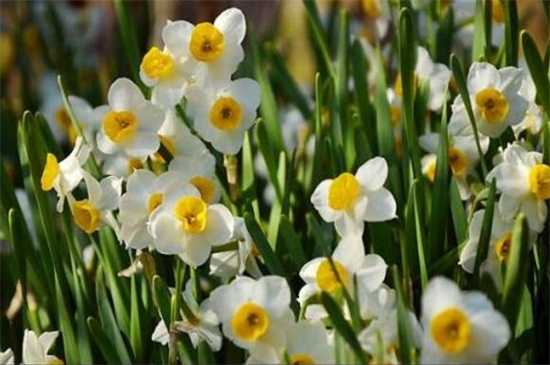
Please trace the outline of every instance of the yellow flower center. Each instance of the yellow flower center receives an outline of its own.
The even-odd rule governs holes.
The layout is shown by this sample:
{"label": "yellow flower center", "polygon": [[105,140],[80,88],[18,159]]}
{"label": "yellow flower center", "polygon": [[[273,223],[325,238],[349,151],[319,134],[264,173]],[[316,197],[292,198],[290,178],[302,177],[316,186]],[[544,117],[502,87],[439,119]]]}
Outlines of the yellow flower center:
{"label": "yellow flower center", "polygon": [[368,18],[373,18],[371,19],[377,18],[381,15],[381,11],[378,5],[377,0],[363,0],[362,3],[364,12]]}
{"label": "yellow flower center", "polygon": [[505,15],[503,6],[500,0],[491,0],[491,14],[494,21],[498,23],[504,23],[505,21]]}
{"label": "yellow flower center", "polygon": [[195,234],[201,232],[205,229],[207,221],[207,207],[205,203],[201,198],[193,196],[189,196],[179,199],[175,205],[174,212],[175,217],[183,223],[184,228],[187,232]]}
{"label": "yellow flower center", "polygon": [[164,197],[162,193],[156,193],[152,194],[149,198],[147,204],[147,210],[149,215],[159,206],[162,204]]}
{"label": "yellow flower center", "polygon": [[130,158],[128,161],[128,171],[130,174],[134,172],[136,170],[143,169],[143,163],[140,159],[136,158]]}
{"label": "yellow flower center", "polygon": [[78,201],[73,203],[73,209],[72,209],[75,222],[77,226],[87,233],[92,233],[98,229],[101,220],[100,217],[100,212],[91,204],[86,200]]}
{"label": "yellow flower center", "polygon": [[360,192],[360,186],[355,176],[350,173],[346,172],[340,175],[335,179],[334,179],[329,188],[328,203],[331,208],[335,210],[346,210],[354,204]]}
{"label": "yellow flower center", "polygon": [[146,54],[143,58],[141,65],[141,67],[146,76],[152,79],[167,79],[172,75],[174,66],[174,60],[170,54],[162,52],[158,47],[152,47]]}
{"label": "yellow flower center", "polygon": [[475,95],[475,102],[481,113],[482,118],[491,124],[501,123],[505,119],[509,112],[510,107],[507,98],[498,90],[489,87],[482,90]]}
{"label": "yellow flower center", "polygon": [[495,253],[499,261],[507,261],[508,258],[510,253],[512,233],[511,232],[507,232],[500,238],[499,238],[494,247],[495,251]]}
{"label": "yellow flower center", "polygon": [[54,116],[56,122],[62,129],[62,130],[66,132],[70,130],[71,126],[72,125],[71,120],[68,114],[63,106],[61,106],[56,109]]}
{"label": "yellow flower center", "polygon": [[312,357],[307,354],[303,353],[297,353],[299,354],[295,354],[290,357],[290,364],[293,365],[314,365],[315,361]]}
{"label": "yellow flower center", "polygon": [[247,302],[242,304],[233,315],[230,322],[235,335],[240,339],[246,341],[254,341],[256,340],[266,333],[269,327],[269,314],[263,307],[251,302]]}
{"label": "yellow flower center", "polygon": [[439,349],[445,353],[450,354],[459,354],[468,347],[470,340],[471,325],[462,310],[455,308],[448,308],[439,313],[431,320],[430,327],[431,335]]}
{"label": "yellow flower center", "polygon": [[328,260],[324,260],[319,266],[316,273],[316,282],[318,286],[321,290],[329,293],[333,293],[341,287],[341,283],[345,284],[348,282],[349,278],[347,271],[339,262],[333,260],[334,269]]}
{"label": "yellow flower center", "polygon": [[217,128],[224,131],[233,131],[238,128],[243,118],[243,110],[240,104],[234,99],[230,97],[220,97],[213,105],[210,110],[210,122]]}
{"label": "yellow flower center", "polygon": [[466,172],[468,165],[468,160],[465,154],[460,150],[452,146],[449,150],[449,164],[454,175],[457,176],[462,176]]}
{"label": "yellow flower center", "polygon": [[436,161],[434,161],[429,164],[426,170],[426,175],[429,180],[429,181],[433,183],[435,180],[436,165]]}
{"label": "yellow flower center", "polygon": [[102,122],[105,133],[113,142],[118,143],[130,140],[133,136],[138,128],[138,124],[136,116],[132,112],[126,111],[117,112],[115,111],[109,111],[103,118]]}
{"label": "yellow flower center", "polygon": [[48,191],[52,189],[55,181],[59,174],[59,166],[56,156],[48,152],[46,159],[46,163],[44,167],[43,173],[41,177],[41,187],[43,191]]}
{"label": "yellow flower center", "polygon": [[212,61],[218,58],[223,53],[225,42],[223,34],[210,23],[207,22],[196,25],[192,32],[189,48],[190,52],[193,56],[195,58],[201,61],[206,62]]}
{"label": "yellow flower center", "polygon": [[535,195],[538,199],[545,200],[550,198],[550,166],[543,164],[536,164],[530,169],[529,174],[529,184],[531,193]]}
{"label": "yellow flower center", "polygon": [[400,108],[395,106],[391,106],[390,108],[391,118],[392,125],[395,126],[399,124],[401,120],[401,110]]}
{"label": "yellow flower center", "polygon": [[215,193],[215,187],[214,183],[210,179],[200,176],[196,176],[190,179],[190,183],[196,187],[199,191],[201,195],[202,200],[208,203],[211,203],[214,197]]}

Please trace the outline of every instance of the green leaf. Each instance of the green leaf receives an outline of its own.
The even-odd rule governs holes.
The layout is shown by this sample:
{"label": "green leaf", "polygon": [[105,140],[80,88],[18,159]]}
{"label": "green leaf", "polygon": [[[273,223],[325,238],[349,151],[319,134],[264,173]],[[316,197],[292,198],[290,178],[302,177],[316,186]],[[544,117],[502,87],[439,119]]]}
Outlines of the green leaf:
{"label": "green leaf", "polygon": [[397,308],[398,324],[400,360],[405,364],[416,364],[415,354],[416,354],[411,330],[409,317],[406,305],[405,305],[401,281],[397,267],[393,265],[392,270],[394,287],[397,295]]}
{"label": "green leaf", "polygon": [[481,229],[474,267],[474,277],[479,280],[480,267],[482,262],[487,258],[487,254],[489,249],[489,245],[491,238],[491,234],[493,221],[494,211],[494,207],[496,196],[496,183],[494,179],[492,179],[490,187],[488,197],[486,202],[486,206]]}
{"label": "green leaf", "polygon": [[537,90],[538,98],[542,104],[547,116],[550,112],[550,83],[548,73],[548,67],[546,67],[538,51],[535,43],[527,31],[522,31],[520,36],[522,47],[526,62]]}
{"label": "green leaf", "polygon": [[246,226],[253,240],[260,252],[263,259],[271,274],[282,276],[284,277],[285,273],[281,265],[270,244],[266,238],[259,225],[253,216],[253,215],[248,212],[244,214],[244,218]]}
{"label": "green leaf", "polygon": [[[479,61],[483,59],[488,60],[487,54],[490,43],[490,37],[487,33],[492,25],[490,19],[488,25],[486,24],[487,20],[487,15],[484,6],[484,1],[480,0],[477,0],[475,5],[474,26],[474,31],[472,51],[472,62]],[[490,4],[488,7],[490,8]]]}
{"label": "green leaf", "polygon": [[362,363],[366,363],[367,359],[366,354],[360,344],[357,337],[352,328],[345,319],[338,305],[330,295],[325,292],[321,292],[320,299],[327,312],[336,332],[341,335],[350,346],[352,350],[360,361]]}
{"label": "green leaf", "polygon": [[[420,197],[419,190],[419,185],[415,182],[413,189],[414,215],[417,249],[419,262],[420,274],[422,288],[425,288],[428,280],[428,275],[426,266],[425,249],[424,227],[423,226],[421,212],[419,206],[419,201]],[[442,246],[440,241],[438,245]]]}
{"label": "green leaf", "polygon": [[333,76],[334,72],[328,46],[327,36],[323,28],[318,12],[316,5],[314,0],[304,0],[303,2],[306,9],[308,15],[308,19],[312,29],[315,42],[315,44],[321,55],[322,60],[324,68],[326,69],[330,76]]}
{"label": "green leaf", "polygon": [[198,363],[201,364],[216,364],[217,362],[212,351],[212,350],[208,344],[204,341],[199,341],[198,346]]}
{"label": "green leaf", "polygon": [[119,364],[123,362],[119,356],[112,340],[105,332],[102,328],[99,322],[93,317],[88,317],[87,321],[89,330],[92,337],[99,348],[101,352],[107,363],[114,364]]}
{"label": "green leaf", "polygon": [[467,234],[468,226],[464,205],[461,199],[456,180],[453,175],[451,179],[449,194],[451,211],[452,218],[455,232],[456,240],[459,243],[463,242],[466,238]]}
{"label": "green leaf", "polygon": [[171,308],[171,295],[167,285],[161,277],[156,274],[153,278],[153,287],[152,285],[153,293],[153,297],[154,301],[160,312],[162,320],[163,320],[167,328],[170,328]]}
{"label": "green leaf", "polygon": [[279,230],[280,232],[279,239],[285,247],[290,254],[295,269],[299,271],[304,264],[308,261],[302,246],[302,243],[292,224],[286,215],[282,215],[280,221],[280,226]]}
{"label": "green leaf", "polygon": [[136,362],[141,363],[144,361],[143,337],[144,334],[142,325],[146,325],[147,318],[142,308],[141,299],[140,301],[136,280],[137,280],[136,275],[132,275],[131,280],[131,301],[130,324],[130,340]]}
{"label": "green leaf", "polygon": [[518,57],[518,48],[519,44],[518,33],[518,12],[517,5],[515,0],[502,1],[501,5],[503,6],[505,15],[505,46],[504,44],[506,66],[512,66],[517,67]]}

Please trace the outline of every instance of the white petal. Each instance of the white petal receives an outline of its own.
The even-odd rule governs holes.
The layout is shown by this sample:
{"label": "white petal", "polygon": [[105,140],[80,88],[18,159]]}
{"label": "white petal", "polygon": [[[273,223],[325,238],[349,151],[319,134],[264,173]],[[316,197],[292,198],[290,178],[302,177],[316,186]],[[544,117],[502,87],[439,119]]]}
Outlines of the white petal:
{"label": "white petal", "polygon": [[152,154],[157,151],[160,146],[160,140],[156,134],[146,133],[141,133],[137,132],[134,136],[131,143],[125,146],[125,151],[129,156],[141,158]]}
{"label": "white petal", "polygon": [[537,199],[534,197],[529,197],[523,201],[521,206],[521,210],[525,215],[530,229],[540,234],[544,229],[548,214],[547,210],[547,206],[545,201]]}
{"label": "white petal", "polygon": [[419,144],[421,148],[430,153],[435,153],[437,152],[437,148],[439,144],[439,134],[435,133],[428,133],[430,134],[426,134],[419,137]]}
{"label": "white petal", "polygon": [[281,317],[289,307],[291,298],[288,284],[284,278],[277,276],[265,276],[257,281],[254,287],[252,295],[255,302],[267,310],[272,315],[276,317]]}
{"label": "white petal", "polygon": [[253,279],[246,277],[238,277],[229,285],[227,285],[216,288],[210,295],[210,302],[213,310],[216,314],[221,323],[227,323],[231,318],[237,309],[242,303],[251,299],[251,295],[255,282]]}
{"label": "white petal", "polygon": [[45,359],[46,353],[42,347],[34,331],[28,330],[26,329],[24,333],[23,344],[23,351],[22,356],[23,364],[40,364],[45,363]]}
{"label": "white petal", "polygon": [[520,198],[529,193],[527,169],[520,165],[515,165],[504,162],[494,168],[493,175],[496,181],[497,189],[503,193],[512,197]]}
{"label": "white petal", "polygon": [[360,166],[355,176],[359,180],[361,185],[365,188],[372,191],[380,189],[384,184],[387,178],[388,172],[388,167],[387,163],[384,158],[380,157],[376,157],[369,160]]}
{"label": "white petal", "polygon": [[518,211],[520,205],[520,201],[518,199],[505,194],[502,194],[498,204],[499,209],[504,219],[508,220],[513,219]]}
{"label": "white petal", "polygon": [[485,62],[481,63],[476,62],[471,65],[468,73],[467,82],[469,93],[473,95],[482,90],[489,87],[496,88],[499,86],[499,82],[500,78],[497,69],[491,64]]}
{"label": "white petal", "polygon": [[116,79],[111,86],[108,93],[108,100],[111,107],[116,111],[133,110],[140,106],[145,100],[140,90],[130,79],[124,78]]}
{"label": "white petal", "polygon": [[38,340],[42,346],[44,352],[48,352],[48,350],[52,347],[55,342],[55,341],[59,335],[59,331],[53,331],[49,332],[45,332],[40,335],[38,339]]}
{"label": "white petal", "polygon": [[260,103],[260,98],[261,96],[259,84],[254,80],[247,78],[242,78],[231,82],[227,90],[229,94],[234,95],[237,100],[242,104],[244,108],[251,111],[255,111],[258,107]]}
{"label": "white petal", "polygon": [[170,51],[174,55],[179,58],[180,57],[186,56],[190,53],[188,47],[192,31],[194,26],[190,23],[186,21],[168,21],[166,25],[162,31],[162,38],[166,46]]}
{"label": "white petal", "polygon": [[243,40],[246,33],[246,23],[244,15],[240,9],[234,8],[230,8],[221,13],[215,20],[214,25],[219,30],[223,33],[225,37],[237,42],[239,45]]}
{"label": "white petal", "polygon": [[159,214],[151,223],[150,230],[152,235],[155,239],[155,248],[161,253],[169,255],[176,254],[180,254],[183,250],[182,232],[180,227],[181,223],[177,221],[177,219],[167,214]]}
{"label": "white petal", "polygon": [[155,328],[151,338],[152,341],[160,343],[163,345],[167,345],[169,341],[169,334],[166,326],[163,320],[161,319]]}
{"label": "white petal", "polygon": [[387,189],[383,188],[379,190],[368,194],[367,199],[368,199],[367,208],[363,217],[364,220],[370,222],[378,222],[387,221],[396,218],[396,202],[392,194]]}
{"label": "white petal", "polygon": [[374,254],[370,254],[364,257],[364,261],[360,269],[356,272],[357,280],[358,285],[363,286],[368,292],[372,292],[380,287],[384,280],[386,275],[387,265],[382,257],[378,255]]}
{"label": "white petal", "polygon": [[228,242],[233,234],[233,217],[228,209],[223,205],[219,204],[215,204],[207,208],[207,226],[204,232],[202,233],[203,239],[213,245],[220,245]]}
{"label": "white petal", "polygon": [[201,265],[206,262],[210,254],[211,250],[211,245],[209,241],[205,241],[201,235],[192,235],[187,239],[183,250],[180,254],[180,256],[184,262],[191,266],[195,268]]}
{"label": "white petal", "polygon": [[324,221],[329,222],[333,222],[342,214],[332,209],[328,205],[328,194],[329,188],[333,181],[332,179],[328,179],[321,182],[317,187],[313,193],[311,198],[311,202],[322,217]]}
{"label": "white petal", "polygon": [[456,283],[444,277],[435,277],[428,283],[422,296],[422,313],[423,323],[427,325],[429,322],[439,311],[448,306],[454,306],[461,300],[461,293],[459,288]]}

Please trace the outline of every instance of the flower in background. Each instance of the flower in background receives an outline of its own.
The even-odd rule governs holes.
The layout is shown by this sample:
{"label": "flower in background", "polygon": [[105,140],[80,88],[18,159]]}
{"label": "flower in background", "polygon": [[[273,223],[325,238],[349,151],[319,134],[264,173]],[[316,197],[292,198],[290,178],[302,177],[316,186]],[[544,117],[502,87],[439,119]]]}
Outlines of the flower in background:
{"label": "flower in background", "polygon": [[92,176],[88,173],[84,171],[84,179],[86,184],[88,195],[88,199],[82,200],[76,200],[71,196],[68,197],[71,211],[76,225],[85,232],[90,234],[98,230],[104,222],[113,228],[118,238],[119,234],[119,227],[111,212],[118,208],[122,185],[122,179],[114,176],[110,176],[103,179],[99,182]]}
{"label": "flower in background", "polygon": [[101,127],[97,137],[97,145],[100,151],[107,154],[111,154],[121,151],[132,157],[145,157],[157,151],[160,145],[157,133],[164,119],[164,114],[161,109],[146,100],[137,86],[127,78],[119,78],[111,85],[108,95],[109,106],[102,118]]}
{"label": "flower in background", "polygon": [[34,331],[28,330],[26,329],[24,334],[23,343],[23,355],[22,353],[23,364],[63,364],[62,360],[52,355],[48,355],[48,351],[53,345],[59,334],[59,331],[45,332],[38,337]]}
{"label": "flower in background", "polygon": [[548,214],[547,201],[550,197],[550,166],[542,163],[543,154],[536,152],[529,152],[518,144],[508,145],[503,154],[503,161],[495,167],[487,176],[487,182],[495,178],[497,190],[502,193],[498,205],[502,215],[506,220],[513,219],[518,212],[524,213],[530,229],[538,233],[542,232],[546,224]]}
{"label": "flower in background", "polygon": [[220,190],[215,175],[215,166],[216,162],[214,156],[208,152],[202,153],[204,154],[193,156],[179,156],[174,158],[170,163],[169,170],[177,173],[180,177],[180,181],[184,181],[188,182],[196,188],[200,193],[202,200],[209,204],[217,203],[220,198]]}
{"label": "flower in background", "polygon": [[289,306],[291,298],[289,286],[284,278],[276,276],[265,276],[256,281],[248,277],[238,277],[229,284],[216,288],[210,295],[211,306],[221,323],[224,335],[240,347],[249,350],[260,344],[278,348],[284,345],[286,336],[288,332],[288,326],[294,322],[294,316]]}
{"label": "flower in background", "polygon": [[325,222],[334,222],[337,232],[341,235],[363,233],[364,221],[373,222],[387,221],[396,218],[396,203],[392,193],[383,187],[388,175],[388,167],[386,161],[380,157],[376,157],[369,160],[359,167],[355,176],[348,172],[344,172],[334,179],[327,179],[321,182],[312,194],[311,201]]}
{"label": "flower in background", "polygon": [[422,323],[424,330],[420,362],[424,364],[447,364],[490,363],[495,361],[498,354],[509,341],[511,334],[510,327],[502,314],[494,309],[492,304],[485,294],[478,292],[461,292],[455,282],[443,277],[436,277],[430,281],[426,287],[422,297]]}
{"label": "flower in background", "polygon": [[241,149],[246,131],[253,125],[256,118],[256,110],[260,103],[260,89],[258,83],[252,79],[242,78],[231,82],[218,89],[202,90],[198,88],[190,88],[187,96],[189,113],[194,119],[194,127],[203,139],[211,143],[215,149],[225,154],[234,155]]}
{"label": "flower in background", "polygon": [[209,205],[202,199],[199,191],[191,184],[182,182],[180,187],[164,196],[162,207],[150,217],[149,231],[154,238],[155,246],[160,253],[170,255],[179,255],[184,262],[194,267],[199,266],[206,262],[210,254],[212,246],[221,245],[227,243],[233,234],[233,217],[228,209],[222,204]]}
{"label": "flower in background", "polygon": [[83,178],[84,172],[82,168],[90,153],[90,147],[84,143],[81,137],[77,137],[74,148],[70,154],[63,160],[59,162],[54,154],[50,153],[47,154],[46,161],[41,178],[41,190],[48,191],[54,188],[58,195],[57,210],[59,212],[63,211],[63,206],[65,199],[78,185]]}

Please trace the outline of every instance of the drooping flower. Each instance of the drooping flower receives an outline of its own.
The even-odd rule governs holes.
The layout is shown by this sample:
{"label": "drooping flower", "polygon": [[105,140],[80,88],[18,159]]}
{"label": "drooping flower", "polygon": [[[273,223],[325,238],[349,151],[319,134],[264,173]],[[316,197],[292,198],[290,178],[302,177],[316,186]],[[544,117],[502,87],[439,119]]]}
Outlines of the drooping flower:
{"label": "drooping flower", "polygon": [[65,198],[76,188],[83,178],[84,172],[82,167],[88,158],[90,151],[90,147],[83,142],[82,137],[76,139],[75,145],[71,153],[63,160],[59,162],[54,154],[50,153],[47,154],[46,161],[41,178],[41,186],[42,190],[47,191],[54,189],[57,193],[58,198],[57,207],[58,212],[62,212]]}
{"label": "drooping flower", "polygon": [[252,349],[259,344],[270,346],[278,348],[284,345],[287,327],[294,322],[294,316],[290,308],[290,289],[284,278],[276,276],[265,276],[256,281],[247,277],[238,277],[229,284],[216,288],[210,295],[211,305],[221,323],[224,335],[240,347],[247,349]]}
{"label": "drooping flower", "polygon": [[256,117],[256,111],[260,102],[260,89],[258,83],[251,79],[244,78],[232,81],[217,89],[203,90],[195,87],[189,90],[187,96],[189,113],[194,118],[195,128],[202,138],[211,143],[215,149],[225,154],[236,155],[242,147],[245,132],[254,124]]}
{"label": "drooping flower", "polygon": [[501,213],[505,219],[513,219],[518,212],[524,212],[530,229],[538,233],[544,229],[548,215],[547,201],[550,197],[550,166],[542,163],[542,154],[537,152],[529,152],[518,144],[508,145],[503,154],[503,161],[495,167],[487,176],[487,181],[495,178],[497,190],[502,193],[498,204]]}
{"label": "drooping flower", "polygon": [[363,233],[364,221],[371,222],[377,222],[390,220],[396,218],[396,202],[391,193],[383,187],[388,174],[388,167],[386,161],[380,157],[376,157],[369,160],[359,167],[355,176],[348,172],[344,172],[334,179],[328,179],[321,182],[312,194],[311,201],[323,219],[327,222],[334,222],[337,232],[341,235]]}
{"label": "drooping flower", "polygon": [[150,155],[158,150],[160,143],[157,133],[164,119],[164,114],[161,109],[145,99],[138,87],[131,80],[124,78],[118,78],[111,86],[108,94],[109,108],[102,117],[101,128],[97,136],[97,144],[100,151],[107,154],[111,154],[121,151],[129,156],[141,158]]}
{"label": "drooping flower", "polygon": [[63,364],[62,360],[53,355],[48,355],[48,351],[53,345],[59,334],[59,331],[49,332],[45,332],[38,336],[32,331],[26,329],[24,334],[23,343],[23,356],[22,354],[23,364]]}
{"label": "drooping flower", "polygon": [[452,281],[443,277],[436,277],[428,283],[422,297],[422,323],[424,330],[420,362],[424,364],[444,364],[489,363],[494,361],[499,353],[509,341],[511,334],[510,327],[502,314],[494,309],[493,305],[484,293],[478,292],[461,292],[458,286]]}

